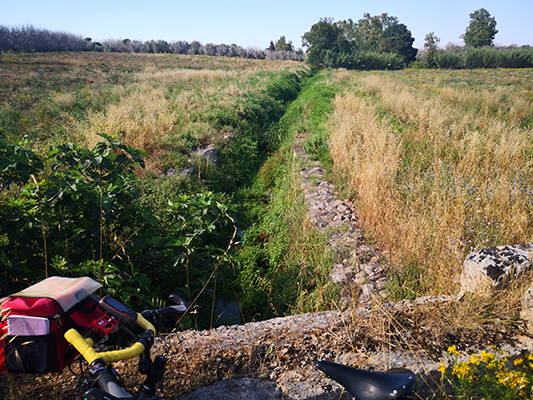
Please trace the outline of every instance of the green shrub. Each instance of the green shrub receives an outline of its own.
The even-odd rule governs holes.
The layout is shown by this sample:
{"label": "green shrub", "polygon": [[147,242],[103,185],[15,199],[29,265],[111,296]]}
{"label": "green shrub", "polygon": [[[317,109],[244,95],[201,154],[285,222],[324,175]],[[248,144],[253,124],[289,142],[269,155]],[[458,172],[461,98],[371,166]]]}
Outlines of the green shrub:
{"label": "green shrub", "polygon": [[380,53],[367,51],[363,51],[351,53],[341,53],[330,51],[328,51],[324,58],[327,67],[332,68],[345,68],[351,70],[393,70],[402,69],[405,65],[403,57],[395,53]]}
{"label": "green shrub", "polygon": [[437,52],[434,57],[435,63],[438,68],[447,69],[460,69],[465,67],[464,60],[464,55],[455,53],[447,52]]}
{"label": "green shrub", "polygon": [[[450,360],[448,369],[444,363],[440,365],[439,370],[442,374],[442,380],[451,388],[453,397],[462,400],[481,398],[488,400],[511,399],[522,399],[529,398],[532,392],[533,376],[533,355],[528,353],[511,361],[509,355],[494,346],[491,351],[483,351],[478,355],[472,354],[467,361],[459,361],[460,355],[456,346],[451,346],[448,350],[448,356]],[[447,399],[448,393],[444,393]]]}
{"label": "green shrub", "polygon": [[[200,185],[191,192],[191,187],[163,184],[156,190],[147,183],[140,184],[133,173],[136,166],[143,166],[142,151],[126,146],[104,135],[106,140],[99,143],[91,150],[69,144],[52,147],[43,157],[26,148],[27,144],[10,145],[2,143],[0,147],[0,176],[4,197],[0,198],[0,260],[2,264],[0,286],[2,295],[24,288],[52,274],[67,276],[89,275],[102,282],[107,292],[133,306],[148,302],[154,297],[164,298],[172,292],[185,295],[190,301],[203,292],[202,304],[212,304],[214,282],[208,282],[216,269],[228,283],[216,294],[219,298],[228,295],[234,275],[226,250],[233,234],[233,226],[228,207],[224,205],[222,196],[206,191]],[[208,306],[199,311],[198,318],[203,327],[211,316]],[[176,183],[177,177],[170,181]]]}
{"label": "green shrub", "polygon": [[533,49],[529,48],[510,48],[512,49],[502,48],[484,47],[482,48],[468,48],[464,51],[459,53],[444,51],[437,52],[434,56],[435,63],[438,68],[451,69],[461,69],[466,68],[470,69],[481,68],[529,68],[533,67]]}

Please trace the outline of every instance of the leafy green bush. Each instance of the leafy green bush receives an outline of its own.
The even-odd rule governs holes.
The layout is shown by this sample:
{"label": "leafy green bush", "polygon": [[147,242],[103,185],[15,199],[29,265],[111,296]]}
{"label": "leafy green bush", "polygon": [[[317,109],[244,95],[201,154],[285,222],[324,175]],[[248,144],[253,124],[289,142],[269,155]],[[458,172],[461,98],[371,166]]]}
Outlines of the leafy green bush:
{"label": "leafy green bush", "polygon": [[2,145],[2,187],[17,185],[17,191],[12,190],[0,201],[1,235],[1,256],[6,267],[3,271],[5,279],[1,281],[7,285],[21,286],[27,284],[20,276],[20,271],[27,271],[26,279],[35,279],[48,273],[47,266],[52,256],[60,256],[72,264],[78,264],[84,261],[104,259],[112,261],[121,253],[127,257],[133,256],[139,247],[138,237],[133,233],[147,222],[144,211],[136,208],[134,201],[136,193],[132,183],[134,167],[143,164],[141,151],[111,141],[107,144],[101,141],[92,151],[78,146],[65,144],[52,148],[43,158],[20,145]]}
{"label": "leafy green bush", "polygon": [[[0,200],[0,260],[2,264],[0,286],[3,293],[19,290],[52,274],[67,276],[89,275],[102,282],[108,292],[134,306],[149,302],[152,297],[165,297],[172,292],[181,294],[192,300],[201,293],[212,293],[213,282],[208,284],[215,270],[223,274],[229,283],[234,277],[226,253],[233,234],[232,220],[221,196],[198,188],[190,194],[181,193],[174,185],[163,185],[157,190],[150,191],[148,184],[140,185],[134,174],[135,167],[143,166],[142,151],[123,145],[108,136],[102,135],[106,140],[99,143],[91,150],[68,144],[53,147],[42,157],[27,148],[28,142],[15,145],[2,143],[0,147],[0,173],[3,196]],[[206,306],[199,314],[199,319],[205,322],[211,314]],[[204,304],[213,304],[209,298]],[[216,295],[225,296],[223,290]]]}

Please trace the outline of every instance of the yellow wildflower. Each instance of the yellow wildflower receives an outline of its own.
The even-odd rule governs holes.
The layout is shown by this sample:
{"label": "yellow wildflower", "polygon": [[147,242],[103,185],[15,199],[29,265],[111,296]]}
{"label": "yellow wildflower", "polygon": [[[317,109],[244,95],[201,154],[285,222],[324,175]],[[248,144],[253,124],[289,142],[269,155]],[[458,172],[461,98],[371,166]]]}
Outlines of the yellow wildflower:
{"label": "yellow wildflower", "polygon": [[516,366],[522,365],[524,361],[524,359],[520,358],[518,358],[514,360],[513,363]]}
{"label": "yellow wildflower", "polygon": [[457,349],[458,348],[454,345],[452,346],[450,346],[447,351],[448,351],[449,354],[458,354]]}
{"label": "yellow wildflower", "polygon": [[453,367],[452,372],[453,375],[455,375],[460,379],[468,377],[471,374],[472,370],[469,363],[465,362],[462,362]]}
{"label": "yellow wildflower", "polygon": [[526,377],[525,372],[515,371],[505,371],[503,372],[498,372],[496,375],[498,379],[498,383],[505,386],[512,388],[516,388],[520,390],[525,388],[529,384],[529,380]]}
{"label": "yellow wildflower", "polygon": [[480,357],[482,361],[482,362],[487,363],[491,362],[494,358],[494,356],[493,354],[486,351],[482,351]]}
{"label": "yellow wildflower", "polygon": [[470,363],[476,365],[480,365],[480,358],[476,355],[473,354],[470,358]]}
{"label": "yellow wildflower", "polygon": [[441,363],[438,370],[440,372],[443,374],[445,373],[446,369],[446,367],[444,363]]}

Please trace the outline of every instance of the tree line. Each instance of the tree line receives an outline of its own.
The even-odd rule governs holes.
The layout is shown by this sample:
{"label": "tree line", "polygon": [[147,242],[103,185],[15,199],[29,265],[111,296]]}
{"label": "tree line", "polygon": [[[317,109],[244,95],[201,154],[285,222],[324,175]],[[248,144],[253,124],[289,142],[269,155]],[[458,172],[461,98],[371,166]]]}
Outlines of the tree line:
{"label": "tree line", "polygon": [[302,35],[302,43],[307,51],[295,50],[293,43],[282,36],[275,42],[271,41],[267,49],[247,48],[234,44],[220,44],[180,41],[151,40],[146,42],[128,39],[97,42],[71,33],[49,31],[31,26],[13,27],[0,26],[0,52],[98,51],[109,52],[160,53],[186,54],[261,59],[305,60],[310,66],[317,68],[340,68],[366,70],[387,69],[391,70],[400,69],[408,66],[422,68],[533,68],[533,49],[529,46],[495,47],[493,43],[497,31],[495,18],[483,8],[470,13],[470,22],[461,38],[466,46],[447,45],[445,49],[438,48],[439,39],[434,32],[427,33],[422,50],[413,47],[414,39],[409,29],[395,17],[385,13],[373,16],[366,12],[357,22],[351,19],[336,21],[330,18],[323,18]]}
{"label": "tree line", "polygon": [[[93,41],[90,37],[83,37],[72,33],[52,31],[30,25],[18,27],[9,27],[0,25],[0,53],[12,52],[17,53],[25,52],[30,53],[70,51],[74,52],[83,51],[149,53],[185,54],[234,57],[258,59],[278,59],[303,61],[305,57],[302,51],[295,51],[292,46],[271,49],[245,48],[235,44],[218,44],[208,43],[204,45],[198,41],[181,41],[168,42],[164,40],[156,40],[142,41],[126,39],[118,40]],[[285,42],[285,37],[281,37],[279,41]]]}
{"label": "tree line", "polygon": [[444,49],[439,49],[438,44],[441,40],[432,32],[426,35],[423,49],[419,50],[413,47],[414,39],[405,24],[400,23],[397,17],[391,16],[386,13],[374,16],[367,13],[356,22],[351,19],[334,22],[331,18],[323,18],[302,36],[303,45],[307,48],[307,63],[318,68],[377,69],[400,69],[408,66],[422,68],[527,68],[533,67],[533,49],[529,46],[494,47],[493,41],[498,32],[495,18],[483,8],[470,14],[470,22],[465,31],[460,37],[466,46],[449,45]]}

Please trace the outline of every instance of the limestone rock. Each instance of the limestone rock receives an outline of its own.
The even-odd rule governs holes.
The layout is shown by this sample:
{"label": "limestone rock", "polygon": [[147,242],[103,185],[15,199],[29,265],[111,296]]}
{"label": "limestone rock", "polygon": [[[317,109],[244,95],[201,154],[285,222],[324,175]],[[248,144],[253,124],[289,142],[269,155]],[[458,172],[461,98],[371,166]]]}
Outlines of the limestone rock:
{"label": "limestone rock", "polygon": [[520,318],[526,322],[526,326],[529,333],[533,333],[533,282],[528,289],[523,293],[521,300],[521,304],[522,308],[520,314]]}
{"label": "limestone rock", "polygon": [[354,272],[352,268],[348,267],[344,267],[343,264],[336,264],[333,268],[333,269],[330,275],[330,279],[335,283],[347,282],[351,281],[354,277]]}
{"label": "limestone rock", "polygon": [[340,399],[347,400],[354,398],[348,392],[344,391],[340,385],[313,368],[306,369],[302,368],[283,373],[277,383],[283,392],[282,400],[336,400]]}
{"label": "limestone rock", "polygon": [[489,294],[492,290],[496,290],[500,289],[521,275],[525,271],[530,268],[533,255],[533,245],[511,245],[486,248],[476,252],[470,253],[464,261],[464,268],[460,279],[462,292],[476,292]]}
{"label": "limestone rock", "polygon": [[199,156],[205,159],[211,164],[216,165],[218,156],[218,153],[216,147],[212,145],[210,145],[198,149],[193,151],[192,154],[194,156]]}
{"label": "limestone rock", "polygon": [[281,391],[274,382],[255,378],[240,378],[242,379],[229,378],[217,382],[212,385],[200,388],[186,395],[178,397],[178,400],[232,400],[237,398],[251,400],[281,400]]}

